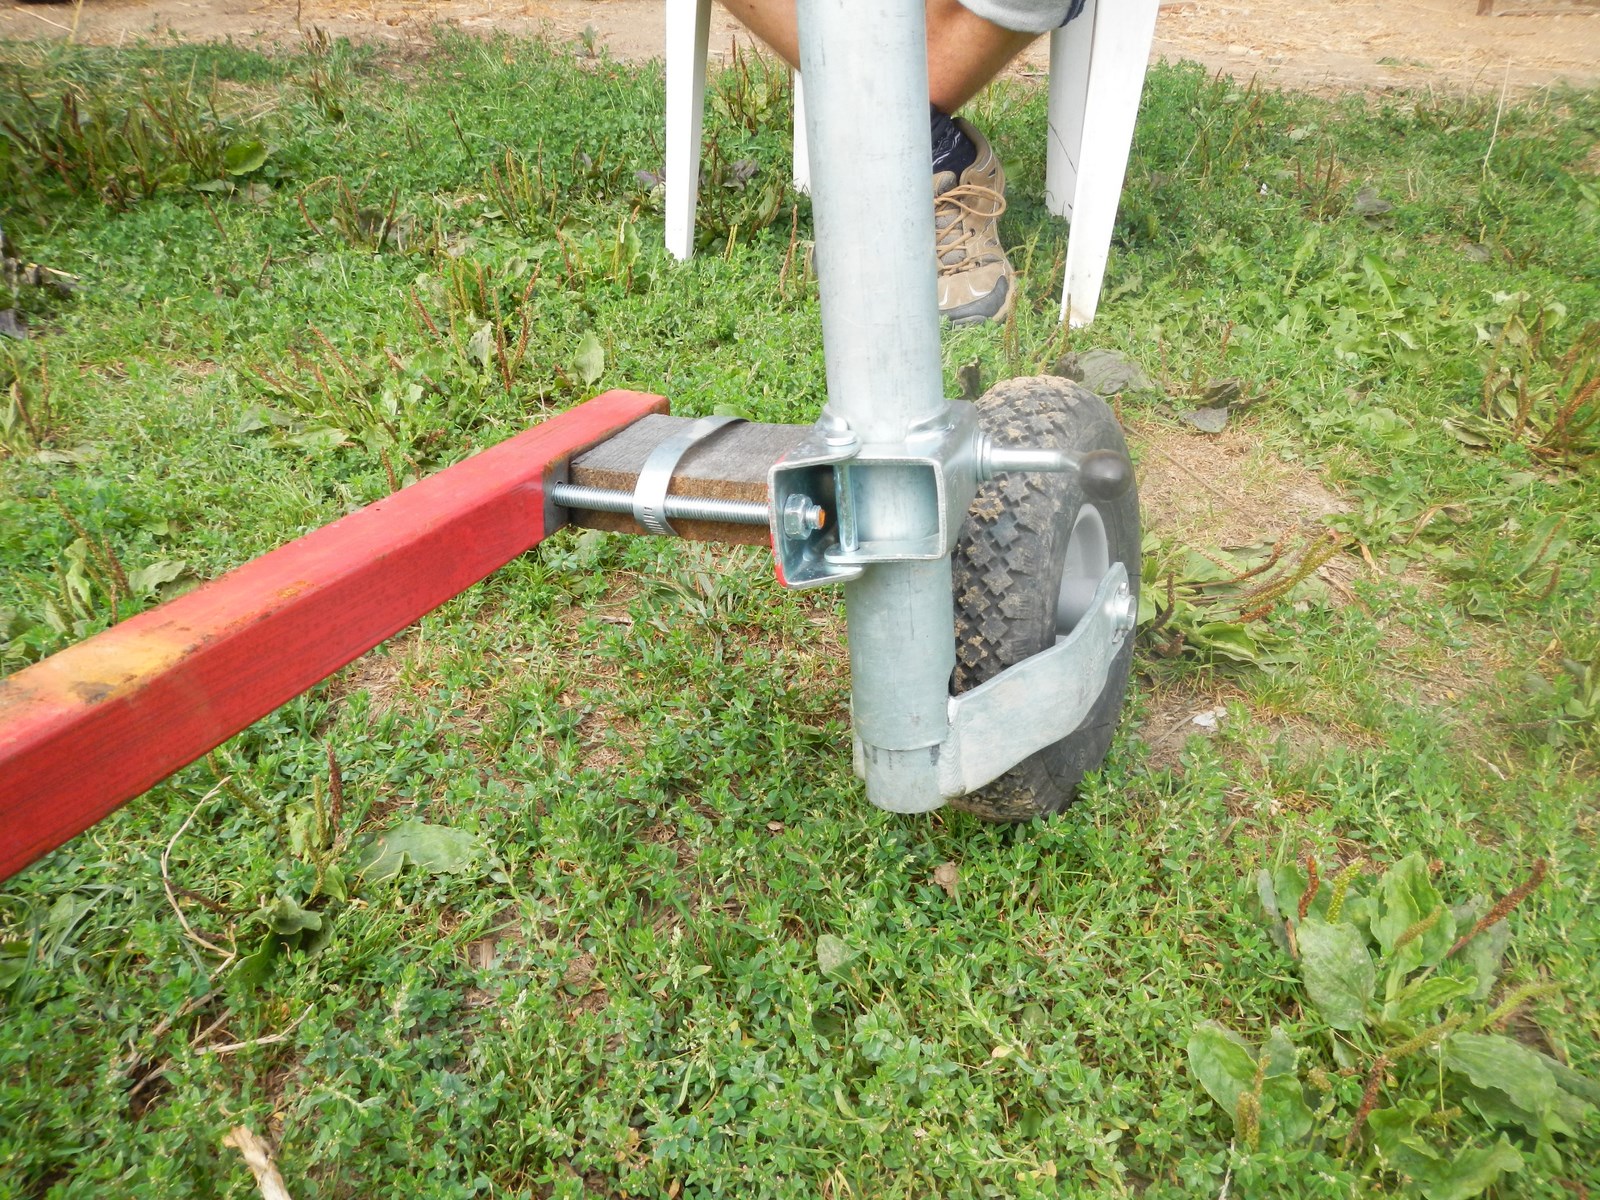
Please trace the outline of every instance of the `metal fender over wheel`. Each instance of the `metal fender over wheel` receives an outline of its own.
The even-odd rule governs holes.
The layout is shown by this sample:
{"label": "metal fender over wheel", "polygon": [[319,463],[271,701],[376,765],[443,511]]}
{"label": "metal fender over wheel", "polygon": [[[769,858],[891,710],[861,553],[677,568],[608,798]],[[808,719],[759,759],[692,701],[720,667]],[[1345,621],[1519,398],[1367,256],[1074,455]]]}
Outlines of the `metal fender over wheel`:
{"label": "metal fender over wheel", "polygon": [[[984,483],[973,501],[953,556],[957,662],[950,687],[956,695],[983,683],[1004,669],[1057,643],[1087,611],[1098,584],[1112,562],[1122,562],[1134,589],[1140,577],[1139,506],[1134,485],[1112,500],[1090,498],[1078,473],[1008,472]],[[979,790],[949,803],[991,821],[1021,821],[1059,812],[1071,803],[1083,776],[1100,765],[1109,748],[1128,685],[1134,638],[1130,633],[1114,659],[1103,689],[1082,725]],[[1124,436],[1107,403],[1069,379],[1038,375],[999,382],[977,402],[983,429],[1001,446],[1056,448],[1078,453],[1109,450],[1126,456]]]}

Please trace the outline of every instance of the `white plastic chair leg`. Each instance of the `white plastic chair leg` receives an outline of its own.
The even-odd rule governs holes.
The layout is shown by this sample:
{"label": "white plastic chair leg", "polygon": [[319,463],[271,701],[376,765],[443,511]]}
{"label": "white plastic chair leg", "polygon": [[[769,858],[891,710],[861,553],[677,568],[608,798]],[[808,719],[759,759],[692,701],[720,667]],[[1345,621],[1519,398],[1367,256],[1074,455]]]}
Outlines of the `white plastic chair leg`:
{"label": "white plastic chair leg", "polygon": [[793,86],[793,176],[795,191],[809,195],[810,187],[810,174],[806,132],[803,82],[800,72],[794,71],[792,76]]}
{"label": "white plastic chair leg", "polygon": [[1077,19],[1051,32],[1049,56],[1047,151],[1045,199],[1048,210],[1058,216],[1070,218],[1084,128],[1084,112],[1090,72],[1090,55],[1097,0],[1088,0],[1085,10]]}
{"label": "white plastic chair leg", "polygon": [[705,80],[710,21],[711,0],[665,0],[666,133],[665,138],[666,242],[669,252],[681,261],[692,256],[700,169]]}
{"label": "white plastic chair leg", "polygon": [[1083,129],[1071,207],[1072,223],[1068,243],[1061,317],[1075,327],[1087,324],[1095,317],[1156,22],[1159,0],[1121,0],[1095,7],[1088,84],[1084,108]]}

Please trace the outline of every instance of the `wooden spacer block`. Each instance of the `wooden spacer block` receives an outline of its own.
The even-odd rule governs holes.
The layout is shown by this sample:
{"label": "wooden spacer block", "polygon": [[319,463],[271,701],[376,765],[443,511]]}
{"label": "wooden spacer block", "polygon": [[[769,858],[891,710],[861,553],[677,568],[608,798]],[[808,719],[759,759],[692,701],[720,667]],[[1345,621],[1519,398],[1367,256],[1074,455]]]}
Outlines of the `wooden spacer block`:
{"label": "wooden spacer block", "polygon": [[[668,495],[764,502],[768,499],[767,476],[770,467],[812,432],[812,426],[747,422],[727,427],[688,449],[679,461],[668,490]],[[642,418],[614,436],[570,460],[570,483],[632,493],[646,458],[660,444],[692,424],[695,419],[657,414]],[[766,546],[771,542],[768,527],[674,519],[671,523],[683,539]],[[644,535],[648,532],[628,514],[572,509],[570,521],[580,527]]]}

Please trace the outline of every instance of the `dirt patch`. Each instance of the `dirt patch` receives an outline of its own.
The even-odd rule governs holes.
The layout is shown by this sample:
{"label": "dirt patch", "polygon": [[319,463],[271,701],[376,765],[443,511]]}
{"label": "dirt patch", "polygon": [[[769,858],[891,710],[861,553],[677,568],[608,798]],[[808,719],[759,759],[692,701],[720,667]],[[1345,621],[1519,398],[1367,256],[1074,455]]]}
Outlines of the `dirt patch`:
{"label": "dirt patch", "polygon": [[1145,527],[1167,540],[1193,546],[1229,547],[1276,541],[1295,527],[1319,524],[1326,517],[1347,511],[1349,506],[1305,466],[1280,458],[1251,431],[1234,427],[1212,436],[1154,420],[1133,420],[1126,425],[1129,443],[1140,459],[1139,494]]}
{"label": "dirt patch", "polygon": [[1226,718],[1216,713],[1220,707],[1225,713],[1227,702],[1243,703],[1243,693],[1224,681],[1187,675],[1172,683],[1148,682],[1141,690],[1142,710],[1135,737],[1145,745],[1145,760],[1150,769],[1170,771],[1179,767],[1181,756],[1193,736],[1213,736]]}
{"label": "dirt patch", "polygon": [[[1314,715],[1300,711],[1272,712],[1263,708],[1226,677],[1204,673],[1186,674],[1169,681],[1158,676],[1145,680],[1141,688],[1141,715],[1135,736],[1144,744],[1146,767],[1155,770],[1181,770],[1181,757],[1193,737],[1217,737],[1237,721],[1230,713],[1246,712],[1255,735],[1251,741],[1284,744],[1297,761],[1314,761],[1337,749],[1354,749],[1374,744],[1373,736],[1336,719],[1330,708],[1319,709]],[[1271,809],[1300,812],[1319,805],[1308,797],[1274,793]],[[1238,764],[1246,774],[1251,756],[1239,755]]]}
{"label": "dirt patch", "polygon": [[558,997],[568,1020],[573,1020],[583,1014],[593,1014],[604,1010],[609,1005],[609,994],[597,978],[598,968],[596,957],[592,953],[585,951],[567,965],[563,973]]}
{"label": "dirt patch", "polygon": [[1600,79],[1600,5],[1590,2],[1513,3],[1499,0],[1492,15],[1479,16],[1473,0],[1258,0],[1236,4],[1170,0],[1162,5],[1155,50],[1160,57],[1192,59],[1241,77],[1253,74],[1282,85],[1324,91],[1379,90],[1434,87],[1455,90],[1531,89],[1562,81],[1588,87]]}
{"label": "dirt patch", "polygon": [[[496,917],[490,930],[483,936],[469,943],[465,948],[465,956],[468,967],[475,971],[487,972],[503,964],[508,951],[523,947],[519,916],[514,908],[507,908]],[[468,1008],[479,1008],[492,1005],[498,997],[498,992],[472,986],[464,990],[463,999]]]}
{"label": "dirt patch", "polygon": [[1416,597],[1406,606],[1376,619],[1383,634],[1382,646],[1384,653],[1376,669],[1413,684],[1422,699],[1436,706],[1449,706],[1464,714],[1468,703],[1490,691],[1500,675],[1512,666],[1514,645],[1505,637],[1504,626],[1467,620],[1451,624],[1452,643],[1447,645],[1415,628],[1405,618],[1407,612],[1443,607],[1443,585],[1426,571],[1414,566],[1397,582]]}
{"label": "dirt patch", "polygon": [[362,655],[330,682],[330,699],[338,700],[358,692],[367,693],[370,713],[381,717],[404,699],[415,700],[415,684],[410,685],[402,678],[408,668],[420,662],[419,648],[420,636],[413,630],[401,634],[379,648]]}
{"label": "dirt patch", "polygon": [[[1167,0],[1161,6],[1152,58],[1199,61],[1209,68],[1298,88],[1337,91],[1432,87],[1448,90],[1525,90],[1563,81],[1586,87],[1600,81],[1600,0],[1498,0],[1493,15],[1478,16],[1473,0],[1254,0],[1235,4]],[[625,62],[662,57],[662,0],[373,0],[360,4],[323,0],[213,0],[87,0],[81,5],[14,5],[0,11],[0,38],[72,38],[100,45],[140,40],[168,41],[232,40],[265,46],[295,45],[312,26],[359,41],[413,48],[428,44],[433,27],[444,22],[473,33],[507,32],[602,48]],[[712,55],[724,61],[735,43],[750,45],[747,35],[719,8],[713,8],[711,40]],[[1016,72],[1035,76],[1049,67],[1042,39],[1013,66]]]}

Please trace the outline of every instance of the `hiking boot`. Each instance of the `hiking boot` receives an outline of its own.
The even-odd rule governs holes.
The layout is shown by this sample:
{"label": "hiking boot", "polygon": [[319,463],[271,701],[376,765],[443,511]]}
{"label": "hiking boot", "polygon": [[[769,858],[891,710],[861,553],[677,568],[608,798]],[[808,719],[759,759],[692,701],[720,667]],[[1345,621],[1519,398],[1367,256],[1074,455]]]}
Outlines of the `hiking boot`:
{"label": "hiking boot", "polygon": [[969,122],[956,121],[977,149],[977,159],[958,176],[949,170],[934,175],[936,241],[938,261],[938,310],[955,326],[976,324],[988,320],[1004,320],[1015,301],[1015,274],[998,238],[998,219],[1005,209],[1003,168],[987,140]]}

